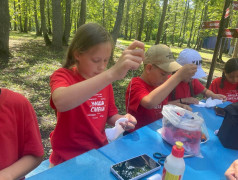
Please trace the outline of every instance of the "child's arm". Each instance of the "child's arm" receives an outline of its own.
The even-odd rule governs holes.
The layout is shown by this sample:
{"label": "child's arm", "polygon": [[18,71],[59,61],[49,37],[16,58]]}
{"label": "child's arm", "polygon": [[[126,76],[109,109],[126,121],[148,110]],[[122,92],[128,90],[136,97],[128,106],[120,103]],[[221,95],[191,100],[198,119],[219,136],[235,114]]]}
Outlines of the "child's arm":
{"label": "child's arm", "polygon": [[123,53],[115,65],[111,68],[91,78],[81,82],[75,84],[68,87],[61,87],[56,89],[52,94],[52,99],[57,109],[57,111],[62,112],[70,110],[78,106],[83,103],[95,94],[116,80],[122,79],[126,74],[128,70],[133,69],[137,69],[140,65],[144,57],[144,44],[138,41],[134,41]]}
{"label": "child's arm", "polygon": [[22,178],[32,170],[38,166],[41,162],[43,159],[43,155],[42,157],[38,157],[30,155],[25,155],[27,156],[24,156],[20,159],[8,167],[4,169],[0,170],[0,179],[3,180],[11,180],[18,179]]}
{"label": "child's arm", "polygon": [[142,98],[141,102],[140,103],[144,108],[151,109],[155,107],[163,101],[170,93],[180,82],[193,76],[195,73],[197,69],[196,65],[192,64],[186,64],[181,68],[172,76],[161,85],[159,86],[146,96]]}
{"label": "child's arm", "polygon": [[219,99],[225,101],[227,100],[226,96],[225,96],[221,94],[216,94],[212,92],[212,91],[205,88],[203,92],[202,93],[207,97],[211,97],[213,99]]}
{"label": "child's arm", "polygon": [[112,126],[115,126],[115,122],[120,118],[127,118],[128,120],[129,121],[121,122],[120,124],[123,128],[123,129],[127,131],[131,129],[134,129],[136,124],[137,124],[137,119],[136,121],[135,117],[130,114],[127,114],[123,116],[124,115],[115,114],[117,115],[115,115],[111,117],[107,120],[107,123]]}

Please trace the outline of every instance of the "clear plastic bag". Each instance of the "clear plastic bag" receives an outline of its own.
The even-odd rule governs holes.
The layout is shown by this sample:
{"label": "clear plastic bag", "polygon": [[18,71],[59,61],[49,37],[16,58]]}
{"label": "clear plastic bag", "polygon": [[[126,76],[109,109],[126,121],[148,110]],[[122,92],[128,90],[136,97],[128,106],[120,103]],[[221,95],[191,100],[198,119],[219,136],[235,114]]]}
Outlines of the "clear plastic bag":
{"label": "clear plastic bag", "polygon": [[199,156],[200,154],[200,146],[202,134],[202,126],[204,123],[204,121],[202,117],[197,114],[199,113],[194,113],[174,105],[164,105],[162,111],[163,117],[162,121],[163,125],[161,132],[162,138],[169,143],[169,144],[174,145],[176,141],[180,141],[183,142],[184,146],[185,152],[192,155]]}

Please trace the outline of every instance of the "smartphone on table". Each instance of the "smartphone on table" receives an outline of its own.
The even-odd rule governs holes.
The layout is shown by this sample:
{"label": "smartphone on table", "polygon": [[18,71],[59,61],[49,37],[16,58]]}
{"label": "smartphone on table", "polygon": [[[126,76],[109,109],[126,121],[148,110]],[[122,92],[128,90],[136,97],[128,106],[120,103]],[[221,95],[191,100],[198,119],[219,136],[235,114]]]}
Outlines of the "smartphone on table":
{"label": "smartphone on table", "polygon": [[225,112],[224,108],[219,107],[215,106],[214,108],[216,115],[224,117],[226,112]]}
{"label": "smartphone on table", "polygon": [[139,179],[143,177],[160,169],[161,167],[161,165],[154,160],[152,158],[145,154],[138,156],[121,162],[111,166],[111,171],[118,179],[123,180],[134,180]]}

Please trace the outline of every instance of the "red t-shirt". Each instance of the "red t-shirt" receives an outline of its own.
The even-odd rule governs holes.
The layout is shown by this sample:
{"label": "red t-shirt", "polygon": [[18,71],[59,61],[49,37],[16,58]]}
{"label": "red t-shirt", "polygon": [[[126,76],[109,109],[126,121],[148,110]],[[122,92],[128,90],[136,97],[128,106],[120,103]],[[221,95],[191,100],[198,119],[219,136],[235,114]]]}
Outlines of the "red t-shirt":
{"label": "red t-shirt", "polygon": [[234,84],[231,83],[226,80],[223,81],[224,85],[223,89],[220,88],[221,80],[223,78],[219,77],[215,79],[214,79],[211,84],[209,88],[212,91],[217,94],[222,94],[226,96],[228,101],[232,102],[235,103],[233,102],[238,102],[238,91],[237,86],[238,88],[238,83]]}
{"label": "red t-shirt", "polygon": [[0,100],[0,170],[5,168],[11,165],[21,158],[26,155],[31,155],[39,157],[44,155],[44,152],[37,120],[35,112],[31,104],[25,97],[18,93],[16,93],[7,89],[1,89]]}
{"label": "red t-shirt", "polygon": [[[191,97],[190,86],[189,88],[189,83],[185,82],[181,82],[176,86],[175,91],[175,99],[172,99],[172,93],[170,93],[169,97],[169,101],[176,100],[182,98],[184,98]],[[193,79],[192,81],[192,85],[194,93],[194,95],[198,95],[198,94],[202,93],[205,88],[202,84],[198,79]]]}
{"label": "red t-shirt", "polygon": [[[150,86],[139,77],[134,77],[129,84],[126,92],[126,108],[128,109],[128,113],[132,114],[137,120],[137,124],[135,128],[133,131],[144,126],[149,124],[161,118],[162,118],[162,113],[161,113],[163,105],[165,105],[168,103],[168,99],[166,98],[159,104],[154,108],[152,109],[147,109],[140,105],[140,103],[143,97],[147,95],[157,87]],[[131,101],[128,103],[128,99]],[[129,104],[129,108],[127,108],[128,104]]]}
{"label": "red t-shirt", "polygon": [[[109,85],[97,93],[85,102],[77,107],[68,111],[64,112],[57,112],[57,123],[55,129],[51,134],[51,142],[53,151],[50,157],[50,162],[56,165],[74,157],[95,148],[100,148],[108,143],[105,133],[104,129],[108,118],[118,113],[118,111],[115,105],[114,97],[113,92],[112,85]],[[54,72],[50,79],[51,94],[52,92],[59,87],[66,87],[77,83],[85,80],[77,71],[75,68],[71,70],[63,68],[61,68]],[[50,103],[53,109],[55,109],[54,103],[51,98]]]}

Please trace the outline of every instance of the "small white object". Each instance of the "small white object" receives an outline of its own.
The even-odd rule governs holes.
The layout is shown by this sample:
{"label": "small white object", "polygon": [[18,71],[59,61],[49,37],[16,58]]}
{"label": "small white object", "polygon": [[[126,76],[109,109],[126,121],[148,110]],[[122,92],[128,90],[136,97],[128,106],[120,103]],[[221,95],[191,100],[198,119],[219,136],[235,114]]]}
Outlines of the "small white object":
{"label": "small white object", "polygon": [[115,123],[115,127],[111,128],[106,128],[105,131],[107,138],[109,142],[114,141],[116,139],[125,131],[119,123],[122,122],[128,121],[128,119],[126,118],[122,118],[118,119]]}
{"label": "small white object", "polygon": [[149,177],[149,178],[146,179],[148,180],[162,180],[162,178],[160,174],[154,174],[154,175]]}
{"label": "small white object", "polygon": [[199,102],[199,104],[195,104],[195,106],[200,107],[209,107],[207,108],[212,107],[214,107],[215,106],[223,103],[222,100],[216,99],[212,99],[211,97],[207,99],[205,103],[203,102]]}

